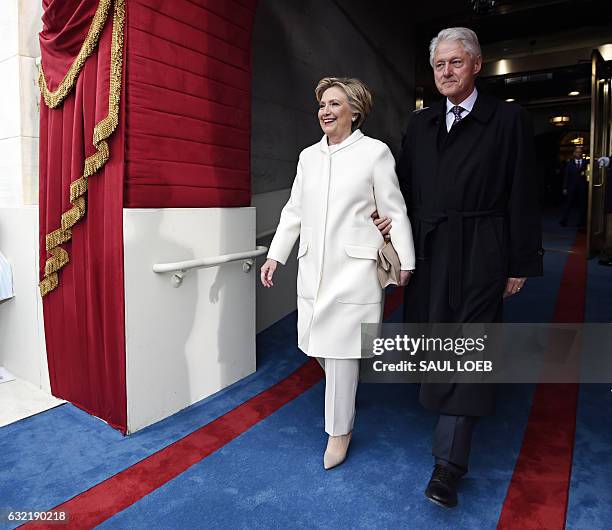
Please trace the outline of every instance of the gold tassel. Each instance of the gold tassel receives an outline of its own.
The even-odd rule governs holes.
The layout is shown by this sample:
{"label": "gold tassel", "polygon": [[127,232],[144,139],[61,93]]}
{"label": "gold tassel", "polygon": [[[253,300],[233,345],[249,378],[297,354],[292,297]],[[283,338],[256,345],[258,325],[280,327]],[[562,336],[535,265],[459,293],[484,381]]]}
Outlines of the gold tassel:
{"label": "gold tassel", "polygon": [[[110,157],[107,139],[112,135],[118,124],[120,99],[122,83],[123,37],[125,14],[124,0],[114,0],[113,26],[111,48],[109,102],[107,116],[95,125],[93,133],[93,142],[96,152],[85,160],[83,175],[70,185],[70,200],[72,207],[61,215],[60,228],[46,235],[46,249],[52,256],[46,260],[44,277],[38,285],[42,297],[58,287],[59,281],[57,272],[69,262],[69,254],[60,245],[70,240],[72,236],[71,228],[84,217],[86,210],[86,193],[88,185],[88,179],[102,168]],[[39,78],[39,83],[45,103],[51,108],[57,107],[63,100],[74,86],[84,62],[94,51],[107,18],[111,0],[101,0],[80,53],[62,82],[55,92],[48,91],[42,67]]]}
{"label": "gold tassel", "polygon": [[76,58],[55,91],[51,92],[48,87],[41,62],[38,81],[41,93],[46,105],[50,108],[55,108],[60,105],[73,88],[84,64],[94,51],[98,43],[99,38],[107,20],[110,6],[112,0],[100,0],[98,7],[94,15],[87,35]]}

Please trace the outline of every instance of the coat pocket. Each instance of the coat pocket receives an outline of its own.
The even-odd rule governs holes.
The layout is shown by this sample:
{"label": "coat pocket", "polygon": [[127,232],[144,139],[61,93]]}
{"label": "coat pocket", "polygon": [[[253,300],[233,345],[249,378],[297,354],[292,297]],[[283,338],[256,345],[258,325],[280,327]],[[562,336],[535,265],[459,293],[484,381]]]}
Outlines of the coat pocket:
{"label": "coat pocket", "polygon": [[382,302],[382,290],[378,281],[377,270],[377,263],[378,249],[375,247],[344,244],[345,255],[342,266],[337,301],[341,303],[352,304],[373,304]]}
{"label": "coat pocket", "polygon": [[302,227],[300,234],[299,245],[297,254],[298,266],[297,293],[299,297],[310,299],[314,299],[315,284],[316,278],[316,265],[311,246],[312,246],[312,229],[308,227]]}

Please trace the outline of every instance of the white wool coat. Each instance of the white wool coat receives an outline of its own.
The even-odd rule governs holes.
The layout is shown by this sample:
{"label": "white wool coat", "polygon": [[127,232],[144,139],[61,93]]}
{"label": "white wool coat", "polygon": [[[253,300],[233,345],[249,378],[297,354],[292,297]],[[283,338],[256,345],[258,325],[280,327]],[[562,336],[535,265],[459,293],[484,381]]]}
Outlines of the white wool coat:
{"label": "white wool coat", "polygon": [[298,322],[298,347],[309,356],[328,358],[358,358],[362,357],[360,336],[362,323],[379,323],[382,318],[384,296],[377,277],[377,253],[385,241],[369,216],[376,210],[392,220],[391,239],[400,259],[402,270],[415,269],[415,257],[411,228],[395,171],[395,161],[387,145],[356,130],[340,144],[328,147],[326,136],[301,152],[290,198],[282,211],[279,223],[268,253],[269,257],[284,265],[299,235],[297,292]]}

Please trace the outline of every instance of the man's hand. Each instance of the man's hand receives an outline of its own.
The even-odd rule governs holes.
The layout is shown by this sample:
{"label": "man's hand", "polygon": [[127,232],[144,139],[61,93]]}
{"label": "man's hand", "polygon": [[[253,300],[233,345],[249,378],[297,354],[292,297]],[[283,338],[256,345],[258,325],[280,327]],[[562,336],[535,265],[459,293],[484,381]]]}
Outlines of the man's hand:
{"label": "man's hand", "polygon": [[506,286],[503,294],[503,298],[511,296],[518,293],[524,285],[526,278],[508,278]]}
{"label": "man's hand", "polygon": [[598,164],[600,168],[603,167],[607,168],[610,164],[610,157],[608,157],[604,156],[597,159]]}
{"label": "man's hand", "polygon": [[400,281],[399,286],[403,287],[407,285],[409,282],[412,276],[412,271],[405,270],[401,270],[400,273]]}
{"label": "man's hand", "polygon": [[378,229],[381,233],[385,240],[391,239],[389,234],[392,226],[391,223],[391,219],[387,217],[380,218],[377,211],[374,211],[371,217],[374,223]]}
{"label": "man's hand", "polygon": [[268,288],[273,286],[272,278],[277,266],[278,262],[271,259],[267,259],[263,266],[261,268],[261,282],[263,286]]}

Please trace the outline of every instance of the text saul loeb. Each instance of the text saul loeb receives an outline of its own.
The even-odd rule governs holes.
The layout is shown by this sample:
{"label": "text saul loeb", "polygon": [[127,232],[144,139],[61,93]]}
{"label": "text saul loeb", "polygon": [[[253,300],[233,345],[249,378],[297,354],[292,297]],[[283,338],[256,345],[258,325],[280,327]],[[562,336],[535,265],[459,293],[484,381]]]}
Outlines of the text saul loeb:
{"label": "text saul loeb", "polygon": [[392,372],[491,372],[493,369],[493,363],[489,360],[450,360],[438,361],[432,360],[428,361],[422,360],[418,362],[405,360],[393,363],[388,363],[381,360],[377,360],[372,363],[373,370],[379,372],[383,371]]}

